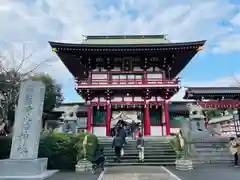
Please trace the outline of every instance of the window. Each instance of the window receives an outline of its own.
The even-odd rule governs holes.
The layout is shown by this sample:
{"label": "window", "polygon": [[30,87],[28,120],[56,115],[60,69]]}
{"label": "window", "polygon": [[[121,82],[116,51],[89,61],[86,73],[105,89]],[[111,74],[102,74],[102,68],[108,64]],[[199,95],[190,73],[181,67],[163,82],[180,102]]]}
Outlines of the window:
{"label": "window", "polygon": [[161,79],[162,78],[162,74],[160,73],[148,73],[147,76],[147,78],[152,79]]}
{"label": "window", "polygon": [[135,75],[134,78],[137,79],[143,79],[143,75]]}
{"label": "window", "polygon": [[170,113],[169,112],[170,120],[170,127],[174,128],[175,127],[181,127],[181,125],[183,121],[186,121],[186,118],[183,116],[175,116],[174,114]]}
{"label": "window", "polygon": [[160,110],[161,109],[156,109],[156,107],[152,107],[151,109],[150,107],[150,124],[153,125],[160,125],[161,124],[162,114]]}
{"label": "window", "polygon": [[124,84],[128,82],[130,84],[134,84],[136,83],[135,80],[139,80],[138,81],[143,79],[143,75],[141,74],[113,74],[111,77],[114,83],[116,83],[116,84],[121,82],[121,84]]}
{"label": "window", "polygon": [[107,74],[93,73],[92,75],[92,79],[107,79]]}
{"label": "window", "polygon": [[94,107],[93,110],[93,125],[105,125],[106,119],[106,110],[102,107],[96,108],[98,107]]}

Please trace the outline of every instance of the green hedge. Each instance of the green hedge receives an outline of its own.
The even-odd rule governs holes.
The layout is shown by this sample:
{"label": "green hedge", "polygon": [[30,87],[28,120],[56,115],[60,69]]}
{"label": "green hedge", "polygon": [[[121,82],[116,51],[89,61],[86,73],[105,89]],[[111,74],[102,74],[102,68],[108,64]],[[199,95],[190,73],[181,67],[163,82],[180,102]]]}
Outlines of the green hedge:
{"label": "green hedge", "polygon": [[[72,170],[74,170],[78,159],[84,158],[82,147],[82,143],[86,135],[88,135],[87,154],[87,158],[91,161],[94,157],[96,151],[98,147],[98,140],[96,136],[92,134],[80,133],[76,135],[61,133],[53,133],[49,132],[47,133],[43,133],[39,144],[39,157],[48,157],[48,169]],[[11,137],[0,137],[0,159],[9,158],[11,145]]]}

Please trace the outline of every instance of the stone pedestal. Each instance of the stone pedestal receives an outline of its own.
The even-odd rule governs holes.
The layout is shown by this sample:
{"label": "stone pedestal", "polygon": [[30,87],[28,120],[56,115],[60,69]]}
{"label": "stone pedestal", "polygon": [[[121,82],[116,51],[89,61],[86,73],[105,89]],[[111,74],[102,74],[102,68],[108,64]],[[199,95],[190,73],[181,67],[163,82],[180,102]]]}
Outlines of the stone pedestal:
{"label": "stone pedestal", "polygon": [[78,161],[77,165],[74,167],[76,168],[75,171],[78,172],[85,173],[83,172],[88,172],[92,170],[92,163],[90,161],[86,160],[82,160]]}
{"label": "stone pedestal", "polygon": [[188,171],[193,170],[193,165],[192,160],[179,159],[175,161],[176,168],[177,170],[181,170]]}
{"label": "stone pedestal", "polygon": [[6,159],[0,160],[0,179],[9,179],[27,180],[25,179],[32,180],[38,180],[45,179],[57,172],[56,170],[47,170],[47,165],[48,159],[46,158],[37,158],[39,159],[35,159],[29,160],[30,159],[25,160],[21,159],[22,160],[16,159],[18,160],[10,159]]}
{"label": "stone pedestal", "polygon": [[48,158],[38,158],[38,152],[40,136],[42,124],[42,116],[44,100],[45,90],[45,86],[41,81],[36,81],[26,80],[21,83],[19,99],[17,108],[15,112],[15,122],[13,128],[13,133],[11,149],[10,155],[10,159],[0,160],[0,179],[5,179],[14,180],[12,179],[27,180],[25,179],[32,180],[43,179],[47,178],[57,171],[47,171],[47,166]]}

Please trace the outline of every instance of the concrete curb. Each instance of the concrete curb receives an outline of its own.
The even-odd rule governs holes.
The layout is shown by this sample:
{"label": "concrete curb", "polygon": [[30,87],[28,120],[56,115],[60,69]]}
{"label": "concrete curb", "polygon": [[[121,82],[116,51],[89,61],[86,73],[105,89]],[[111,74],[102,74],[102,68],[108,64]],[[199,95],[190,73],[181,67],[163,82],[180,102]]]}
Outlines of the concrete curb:
{"label": "concrete curb", "polygon": [[165,167],[163,166],[160,167],[165,171],[172,177],[177,180],[182,180],[182,179],[172,172]]}
{"label": "concrete curb", "polygon": [[102,171],[97,179],[98,180],[103,180],[104,174],[105,174],[105,170],[103,171]]}

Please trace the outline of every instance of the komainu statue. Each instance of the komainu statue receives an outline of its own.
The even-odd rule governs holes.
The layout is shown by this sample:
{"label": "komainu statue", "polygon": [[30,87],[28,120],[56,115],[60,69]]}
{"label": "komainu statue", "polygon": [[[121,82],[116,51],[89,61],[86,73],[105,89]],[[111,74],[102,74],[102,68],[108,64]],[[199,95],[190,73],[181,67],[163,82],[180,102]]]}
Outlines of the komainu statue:
{"label": "komainu statue", "polygon": [[62,119],[64,120],[64,132],[69,133],[75,133],[76,131],[77,122],[78,116],[77,118],[77,113],[79,109],[79,105],[75,105],[75,106],[67,108],[65,110],[61,118]]}
{"label": "komainu statue", "polygon": [[68,121],[75,120],[77,119],[77,114],[79,107],[79,105],[75,105],[75,106],[67,108],[65,110],[61,118]]}
{"label": "komainu statue", "polygon": [[203,109],[200,105],[196,104],[193,104],[189,103],[185,106],[188,108],[189,112],[189,118],[190,124],[191,128],[190,126],[191,131],[204,131],[206,130],[205,126],[205,122],[204,121],[205,117],[203,113]]}

